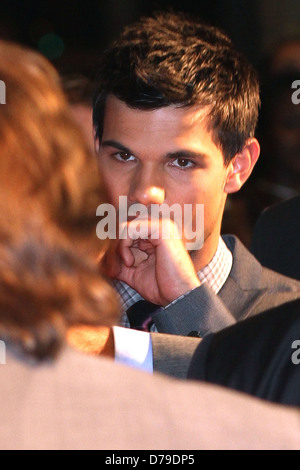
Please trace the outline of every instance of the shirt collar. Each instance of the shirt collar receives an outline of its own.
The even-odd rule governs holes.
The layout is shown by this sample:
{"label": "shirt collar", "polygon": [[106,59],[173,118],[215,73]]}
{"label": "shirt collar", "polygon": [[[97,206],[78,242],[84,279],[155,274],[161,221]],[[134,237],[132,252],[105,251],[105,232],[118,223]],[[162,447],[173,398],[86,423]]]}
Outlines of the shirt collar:
{"label": "shirt collar", "polygon": [[226,245],[222,237],[220,237],[218,247],[216,252],[211,261],[202,269],[197,273],[199,280],[203,283],[208,283],[209,286],[213,291],[217,295],[225,283],[230,273],[232,267],[233,261],[233,257],[231,252]]}

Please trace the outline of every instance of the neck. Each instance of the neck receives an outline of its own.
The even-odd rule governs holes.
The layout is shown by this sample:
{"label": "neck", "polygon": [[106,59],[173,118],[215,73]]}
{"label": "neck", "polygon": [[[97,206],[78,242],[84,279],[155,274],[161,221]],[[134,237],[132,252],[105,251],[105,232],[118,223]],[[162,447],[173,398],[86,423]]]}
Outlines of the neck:
{"label": "neck", "polygon": [[202,248],[199,250],[190,252],[190,255],[194,264],[196,272],[198,272],[206,266],[207,266],[217,252],[219,241],[220,235],[218,232],[216,235],[211,234],[207,237]]}
{"label": "neck", "polygon": [[114,357],[113,348],[114,348],[113,333],[111,328],[102,326],[95,326],[77,325],[69,328],[67,332],[67,341],[70,346],[79,351],[86,353],[90,355],[99,356],[99,355],[103,356]]}

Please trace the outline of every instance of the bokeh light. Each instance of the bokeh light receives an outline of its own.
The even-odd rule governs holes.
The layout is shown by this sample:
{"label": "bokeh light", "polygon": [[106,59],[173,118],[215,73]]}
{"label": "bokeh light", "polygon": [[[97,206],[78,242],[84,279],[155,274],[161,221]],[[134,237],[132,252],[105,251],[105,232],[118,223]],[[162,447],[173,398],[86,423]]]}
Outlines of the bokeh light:
{"label": "bokeh light", "polygon": [[40,52],[50,60],[56,59],[60,58],[63,54],[65,49],[65,45],[63,39],[59,36],[57,34],[51,33],[45,35],[41,37],[38,43],[38,47]]}

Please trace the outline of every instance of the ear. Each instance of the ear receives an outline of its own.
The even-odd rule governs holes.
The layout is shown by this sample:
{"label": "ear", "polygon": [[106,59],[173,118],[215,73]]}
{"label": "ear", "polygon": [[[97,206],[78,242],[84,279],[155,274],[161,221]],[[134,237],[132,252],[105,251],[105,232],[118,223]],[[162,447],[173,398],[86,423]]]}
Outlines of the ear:
{"label": "ear", "polygon": [[256,138],[252,138],[247,140],[245,145],[242,150],[242,151],[235,155],[235,156],[228,166],[228,171],[226,180],[224,188],[224,191],[228,194],[236,192],[240,189],[249,177],[258,159],[260,152],[260,146]]}
{"label": "ear", "polygon": [[97,134],[96,131],[95,127],[93,127],[93,132],[94,142],[94,146],[96,154],[98,154],[100,146],[99,138],[98,138],[96,134]]}
{"label": "ear", "polygon": [[94,145],[95,153],[97,154],[99,153],[100,145],[98,137],[95,141],[94,139]]}

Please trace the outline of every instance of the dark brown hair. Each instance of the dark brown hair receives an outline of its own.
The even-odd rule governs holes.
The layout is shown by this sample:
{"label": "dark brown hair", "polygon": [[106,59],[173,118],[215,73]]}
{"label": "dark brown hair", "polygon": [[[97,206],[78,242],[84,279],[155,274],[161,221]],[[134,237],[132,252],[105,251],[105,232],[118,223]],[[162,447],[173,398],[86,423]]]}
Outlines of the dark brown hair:
{"label": "dark brown hair", "polygon": [[252,67],[234,47],[230,39],[218,29],[198,22],[180,13],[156,13],[153,17],[143,18],[132,25],[126,27],[118,39],[113,42],[100,59],[100,66],[98,78],[98,89],[94,98],[94,124],[97,138],[101,140],[106,97],[111,93],[133,108],[146,109],[154,109],[171,105],[186,107],[195,105],[208,106],[215,143],[222,149],[226,165],[241,150],[249,137],[253,137],[256,126],[260,101],[258,80]]}

